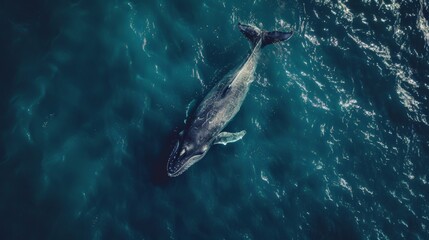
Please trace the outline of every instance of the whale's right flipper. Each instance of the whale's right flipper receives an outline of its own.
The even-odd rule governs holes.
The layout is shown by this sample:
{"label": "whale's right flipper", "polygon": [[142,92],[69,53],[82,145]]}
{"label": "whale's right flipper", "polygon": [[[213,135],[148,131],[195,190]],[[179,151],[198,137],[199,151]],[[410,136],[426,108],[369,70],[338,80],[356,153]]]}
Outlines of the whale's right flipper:
{"label": "whale's right flipper", "polygon": [[262,48],[267,45],[272,44],[278,42],[285,41],[291,38],[293,34],[293,31],[288,32],[274,31],[265,31],[260,29],[255,26],[251,25],[247,25],[239,23],[238,26],[240,30],[252,43],[255,46],[262,37],[262,41],[261,48]]}
{"label": "whale's right flipper", "polygon": [[246,131],[244,130],[236,133],[225,132],[221,132],[215,139],[213,144],[221,144],[226,145],[226,144],[235,142],[242,139],[246,133]]}

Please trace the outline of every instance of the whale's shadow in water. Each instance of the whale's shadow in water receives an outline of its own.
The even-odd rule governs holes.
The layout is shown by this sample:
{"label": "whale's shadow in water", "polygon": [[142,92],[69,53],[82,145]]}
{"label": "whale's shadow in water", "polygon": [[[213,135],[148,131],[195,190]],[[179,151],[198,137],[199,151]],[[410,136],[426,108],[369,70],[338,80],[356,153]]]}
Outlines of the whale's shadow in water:
{"label": "whale's shadow in water", "polygon": [[[132,140],[130,143],[130,147],[135,160],[134,164],[131,166],[131,170],[136,180],[136,185],[142,187],[148,183],[148,182],[159,187],[166,187],[172,180],[167,174],[167,170],[166,168],[169,155],[174,143],[177,138],[177,131],[171,131],[168,135],[164,135],[159,137],[155,137],[149,138],[149,136],[143,137],[136,133],[130,133]],[[156,146],[162,146],[159,148]]]}
{"label": "whale's shadow in water", "polygon": [[153,183],[158,186],[166,186],[173,179],[168,176],[167,171],[167,166],[168,158],[176,140],[177,140],[177,135],[176,131],[170,133],[167,137],[163,138],[163,142],[161,144],[162,147],[160,151],[157,155],[152,158],[153,160],[153,166],[151,166],[150,178]]}

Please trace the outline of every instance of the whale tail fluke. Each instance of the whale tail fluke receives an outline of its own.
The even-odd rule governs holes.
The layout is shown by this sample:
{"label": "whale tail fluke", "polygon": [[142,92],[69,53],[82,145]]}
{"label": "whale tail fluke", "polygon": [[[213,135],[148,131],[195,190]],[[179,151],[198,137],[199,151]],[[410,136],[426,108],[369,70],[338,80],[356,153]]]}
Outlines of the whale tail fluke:
{"label": "whale tail fluke", "polygon": [[293,34],[293,31],[288,32],[274,31],[270,31],[272,32],[262,30],[256,27],[251,25],[247,25],[239,23],[238,26],[241,32],[251,41],[254,46],[260,41],[258,40],[262,40],[261,47],[262,48],[267,45],[272,44],[278,42],[285,41],[291,38]]}

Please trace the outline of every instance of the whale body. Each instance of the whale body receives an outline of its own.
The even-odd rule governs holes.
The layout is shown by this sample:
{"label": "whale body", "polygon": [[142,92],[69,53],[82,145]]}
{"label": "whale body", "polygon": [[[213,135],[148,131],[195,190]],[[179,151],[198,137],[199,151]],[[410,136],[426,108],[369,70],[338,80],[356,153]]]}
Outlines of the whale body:
{"label": "whale body", "polygon": [[240,140],[247,133],[244,130],[236,133],[222,132],[229,122],[232,120],[239,110],[248,92],[250,85],[254,79],[254,75],[260,54],[262,48],[269,44],[287,40],[293,35],[293,31],[287,32],[273,31],[269,32],[261,30],[255,26],[240,24],[239,22],[238,26],[241,32],[251,41],[253,48],[251,53],[242,65],[235,71],[228,74],[219,81],[204,98],[197,108],[194,114],[187,119],[187,123],[185,129],[180,133],[177,141],[169,157],[167,164],[167,172],[170,177],[175,177],[181,174],[198,161],[204,157],[213,144],[226,144]]}

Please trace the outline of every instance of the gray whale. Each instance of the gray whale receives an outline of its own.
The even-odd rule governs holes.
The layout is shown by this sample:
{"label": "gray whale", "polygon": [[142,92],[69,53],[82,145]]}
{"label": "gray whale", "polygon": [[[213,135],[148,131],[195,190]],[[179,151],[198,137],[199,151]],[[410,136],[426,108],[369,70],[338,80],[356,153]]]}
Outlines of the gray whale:
{"label": "gray whale", "polygon": [[181,174],[198,161],[204,157],[213,144],[226,144],[240,140],[247,133],[244,130],[236,133],[222,132],[223,130],[239,110],[248,92],[250,85],[254,79],[254,73],[257,65],[261,50],[265,45],[287,40],[293,35],[293,32],[286,32],[274,31],[268,32],[251,25],[238,24],[240,31],[251,41],[253,48],[251,53],[242,65],[233,72],[227,75],[212,88],[199,105],[194,113],[187,121],[187,125],[180,135],[169,157],[167,164],[167,172],[170,177],[175,177]]}

